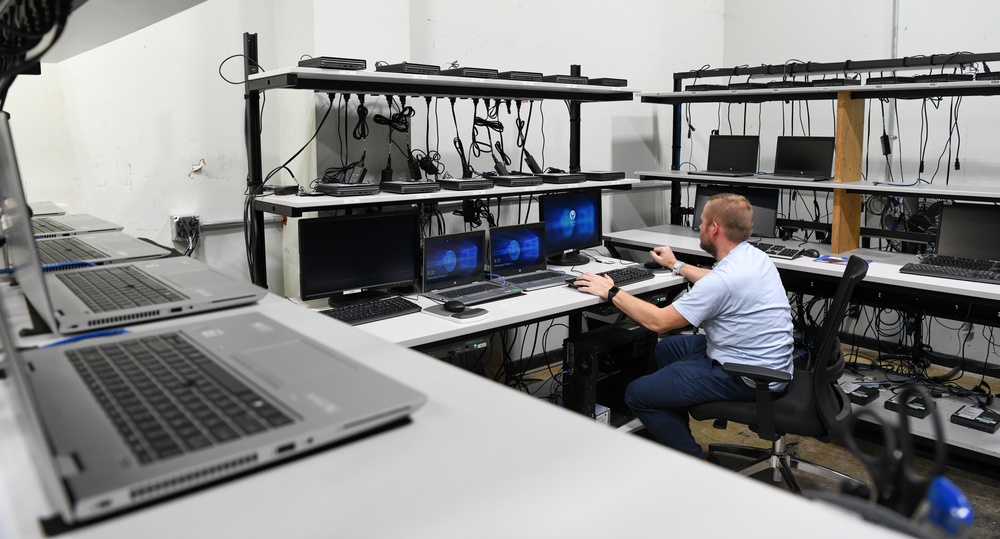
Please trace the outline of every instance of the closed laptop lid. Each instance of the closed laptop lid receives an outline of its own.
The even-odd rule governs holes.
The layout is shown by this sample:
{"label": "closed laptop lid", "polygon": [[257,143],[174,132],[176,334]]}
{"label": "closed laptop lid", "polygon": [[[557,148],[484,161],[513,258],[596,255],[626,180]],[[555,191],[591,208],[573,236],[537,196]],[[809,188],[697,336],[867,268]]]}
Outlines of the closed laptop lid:
{"label": "closed laptop lid", "polygon": [[491,263],[492,273],[504,276],[513,275],[547,269],[545,243],[545,223],[538,222],[490,229]]}
{"label": "closed laptop lid", "polygon": [[776,145],[774,173],[780,175],[804,176],[813,177],[831,177],[832,173],[835,144],[835,137],[783,136],[778,136]]}
{"label": "closed laptop lid", "polygon": [[753,173],[757,171],[757,166],[759,150],[759,136],[731,135],[711,135],[709,142],[709,150],[706,171],[719,171],[743,173]]}
{"label": "closed laptop lid", "polygon": [[423,257],[423,291],[430,291],[485,280],[484,264],[485,250],[485,231],[480,230],[471,232],[424,238]]}

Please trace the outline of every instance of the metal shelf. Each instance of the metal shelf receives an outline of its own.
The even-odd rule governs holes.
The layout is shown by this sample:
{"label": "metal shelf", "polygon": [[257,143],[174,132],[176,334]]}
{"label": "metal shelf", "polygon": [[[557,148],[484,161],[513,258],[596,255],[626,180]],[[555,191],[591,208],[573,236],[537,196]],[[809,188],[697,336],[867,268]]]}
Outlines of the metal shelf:
{"label": "metal shelf", "polygon": [[326,92],[437,97],[506,99],[554,99],[592,102],[631,101],[638,90],[634,88],[496,79],[487,79],[434,75],[422,75],[386,72],[350,71],[293,67],[249,76],[248,88],[253,92],[274,89],[300,89]]}
{"label": "metal shelf", "polygon": [[895,84],[793,88],[775,88],[739,90],[685,91],[662,93],[640,94],[641,102],[673,105],[687,103],[721,102],[726,103],[754,103],[770,101],[815,100],[835,100],[840,92],[846,93],[853,99],[889,98],[908,99],[918,99],[929,97],[969,96],[974,95],[987,96],[1000,94],[1000,80],[989,80],[985,81],[967,81]]}

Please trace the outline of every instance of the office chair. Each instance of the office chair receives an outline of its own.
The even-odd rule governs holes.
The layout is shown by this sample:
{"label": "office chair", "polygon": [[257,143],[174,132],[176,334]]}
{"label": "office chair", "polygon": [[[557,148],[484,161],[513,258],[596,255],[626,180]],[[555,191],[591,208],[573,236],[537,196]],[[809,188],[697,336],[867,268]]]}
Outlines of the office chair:
{"label": "office chair", "polygon": [[850,401],[837,383],[845,365],[838,334],[854,288],[866,275],[868,267],[866,260],[851,255],[823,325],[818,347],[811,351],[804,363],[798,361],[785,393],[773,394],[768,388],[770,382],[788,381],[790,374],[776,370],[731,363],[724,366],[726,372],[747,377],[756,383],[756,402],[714,402],[693,406],[688,413],[697,420],[716,419],[716,425],[730,421],[745,424],[761,438],[772,442],[771,448],[758,448],[728,444],[710,444],[708,453],[710,460],[718,453],[727,453],[755,459],[737,472],[749,476],[770,469],[776,482],[783,479],[792,492],[802,493],[791,472],[791,468],[862,487],[861,482],[840,472],[799,458],[793,444],[786,444],[786,434],[808,436],[825,442],[836,438],[844,430],[852,412]]}

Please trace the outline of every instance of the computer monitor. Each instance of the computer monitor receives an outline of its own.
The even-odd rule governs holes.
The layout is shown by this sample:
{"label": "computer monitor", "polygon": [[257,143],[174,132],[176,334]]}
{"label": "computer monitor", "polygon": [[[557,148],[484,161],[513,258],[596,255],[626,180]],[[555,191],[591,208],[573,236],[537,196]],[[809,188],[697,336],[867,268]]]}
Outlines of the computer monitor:
{"label": "computer monitor", "polygon": [[299,220],[299,251],[300,295],[305,300],[328,297],[331,306],[338,306],[385,294],[384,289],[419,283],[419,262],[420,234],[418,213],[413,211],[397,212],[303,219]]}
{"label": "computer monitor", "polygon": [[741,195],[748,199],[753,209],[753,227],[752,236],[772,238],[776,236],[776,224],[780,193],[780,189],[725,186],[698,185],[696,193],[692,223],[692,229],[698,230],[701,222],[701,214],[708,199],[718,193],[731,193]]}
{"label": "computer monitor", "polygon": [[828,177],[832,176],[833,161],[835,152],[835,137],[785,136],[778,136],[776,146],[774,170],[774,174],[813,177]]}
{"label": "computer monitor", "polygon": [[423,247],[423,291],[427,292],[485,280],[485,230],[468,232],[424,238]]}
{"label": "computer monitor", "polygon": [[938,231],[936,253],[940,255],[987,260],[1000,260],[1000,206],[985,204],[952,204],[943,206]]}
{"label": "computer monitor", "polygon": [[547,262],[552,265],[568,266],[586,264],[590,259],[578,250],[601,245],[602,235],[602,210],[600,190],[587,190],[545,195],[540,200],[540,214],[545,226]]}

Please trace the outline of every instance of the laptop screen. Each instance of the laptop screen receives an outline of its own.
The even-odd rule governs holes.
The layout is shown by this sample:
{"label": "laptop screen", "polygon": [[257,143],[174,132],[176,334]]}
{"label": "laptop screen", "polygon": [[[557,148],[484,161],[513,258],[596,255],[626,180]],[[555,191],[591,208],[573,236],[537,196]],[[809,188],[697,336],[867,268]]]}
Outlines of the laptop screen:
{"label": "laptop screen", "polygon": [[745,196],[753,207],[753,228],[752,235],[759,237],[776,237],[776,229],[777,210],[779,203],[780,189],[722,186],[698,185],[697,187],[692,226],[693,230],[698,230],[701,222],[701,214],[708,199],[712,196],[719,193],[732,193]]}
{"label": "laptop screen", "polygon": [[526,224],[494,228],[490,229],[491,263],[492,273],[505,276],[541,270],[547,268],[545,256],[545,223],[530,223]]}
{"label": "laptop screen", "polygon": [[939,225],[936,252],[940,255],[987,260],[1000,260],[1000,206],[981,204],[952,204],[943,206]]}
{"label": "laptop screen", "polygon": [[423,288],[425,292],[484,280],[485,231],[481,230],[466,233],[454,234],[425,238],[423,250]]}
{"label": "laptop screen", "polygon": [[727,135],[711,135],[709,143],[708,157],[706,170],[713,171],[756,173],[759,151],[759,136]]}
{"label": "laptop screen", "polygon": [[831,177],[832,173],[835,145],[835,137],[778,136],[776,145],[774,174],[814,177]]}

